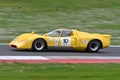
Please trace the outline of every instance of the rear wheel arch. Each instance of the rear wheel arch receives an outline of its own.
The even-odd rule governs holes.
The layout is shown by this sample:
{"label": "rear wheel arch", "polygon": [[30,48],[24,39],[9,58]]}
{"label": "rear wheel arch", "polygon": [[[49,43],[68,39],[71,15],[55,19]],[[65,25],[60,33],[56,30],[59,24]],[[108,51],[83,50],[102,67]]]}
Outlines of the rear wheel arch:
{"label": "rear wheel arch", "polygon": [[[87,46],[86,51],[92,52],[96,52],[100,49],[101,49],[103,45],[101,41],[102,40],[96,39],[94,39],[90,41],[89,42]],[[99,45],[99,49],[95,51],[91,51],[90,48],[91,43],[94,43],[92,44],[97,43]]]}
{"label": "rear wheel arch", "polygon": [[89,42],[88,44],[93,41],[95,40],[100,42],[100,48],[104,47],[103,46],[102,41],[98,39],[94,39],[90,41]]}

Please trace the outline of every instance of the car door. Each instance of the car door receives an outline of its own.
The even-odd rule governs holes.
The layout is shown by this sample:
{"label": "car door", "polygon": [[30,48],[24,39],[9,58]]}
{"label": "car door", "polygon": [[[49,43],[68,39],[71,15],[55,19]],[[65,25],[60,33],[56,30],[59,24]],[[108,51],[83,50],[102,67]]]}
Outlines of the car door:
{"label": "car door", "polygon": [[62,31],[60,38],[59,37],[60,41],[60,45],[58,46],[71,47],[77,47],[77,38],[73,35],[73,31],[71,30],[62,30],[61,33]]}
{"label": "car door", "polygon": [[70,35],[71,34],[71,30],[62,30],[61,33],[62,31],[60,38],[59,37],[60,41],[60,45],[58,46],[62,46],[69,47],[71,46],[71,41],[72,43]]}

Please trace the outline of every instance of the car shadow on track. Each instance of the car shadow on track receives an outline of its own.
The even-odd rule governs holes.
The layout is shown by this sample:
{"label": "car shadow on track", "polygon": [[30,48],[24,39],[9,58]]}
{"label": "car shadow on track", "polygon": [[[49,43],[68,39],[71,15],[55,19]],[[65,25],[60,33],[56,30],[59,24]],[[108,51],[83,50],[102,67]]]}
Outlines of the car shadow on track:
{"label": "car shadow on track", "polygon": [[[53,53],[58,52],[65,53],[63,52],[72,53],[89,53],[91,52],[80,51],[76,51],[75,49],[71,48],[65,48],[61,47],[63,48],[54,47],[50,47],[46,50],[42,51],[39,51],[44,53],[45,51],[45,53],[48,52],[48,53],[51,52]],[[27,50],[21,50],[15,49],[11,49],[12,51],[23,52],[33,52],[37,53],[37,50],[36,52],[31,50],[25,49]],[[95,53],[101,54],[99,53],[104,53],[106,52],[99,51]],[[38,53],[39,53],[40,52],[38,52]],[[93,53],[91,53],[91,54],[92,54]]]}

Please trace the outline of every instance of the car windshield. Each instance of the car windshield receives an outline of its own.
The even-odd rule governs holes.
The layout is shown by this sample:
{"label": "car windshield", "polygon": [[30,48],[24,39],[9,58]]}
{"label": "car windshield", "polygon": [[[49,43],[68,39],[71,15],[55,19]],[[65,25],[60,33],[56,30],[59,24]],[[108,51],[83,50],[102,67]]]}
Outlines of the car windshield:
{"label": "car windshield", "polygon": [[47,35],[52,37],[56,37],[60,36],[60,30],[54,30],[54,31],[47,33]]}

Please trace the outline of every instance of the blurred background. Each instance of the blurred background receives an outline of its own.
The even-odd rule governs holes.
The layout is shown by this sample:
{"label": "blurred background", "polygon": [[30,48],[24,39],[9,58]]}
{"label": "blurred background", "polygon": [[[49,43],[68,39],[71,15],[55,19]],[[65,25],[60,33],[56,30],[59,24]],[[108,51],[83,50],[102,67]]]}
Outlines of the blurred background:
{"label": "blurred background", "polygon": [[108,34],[112,35],[111,42],[112,45],[120,45],[120,1],[118,0],[0,0],[0,42],[3,43],[8,43],[17,36],[21,34],[26,33],[33,31],[38,34],[42,34],[46,33],[55,29],[61,28],[78,29],[78,30],[93,33],[97,33]]}

